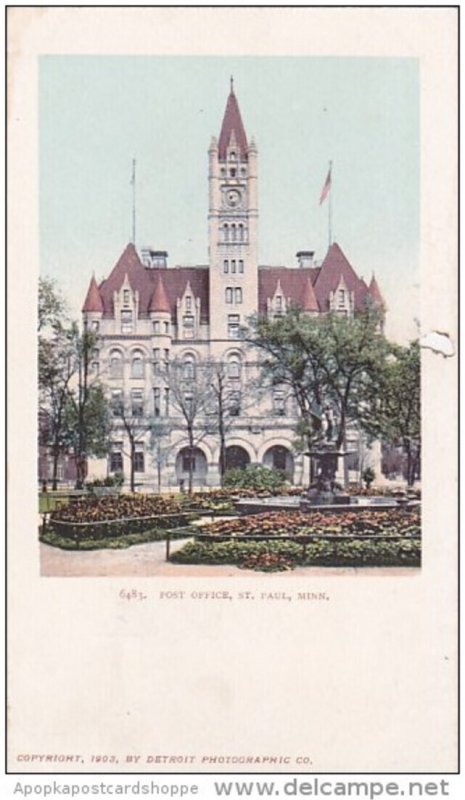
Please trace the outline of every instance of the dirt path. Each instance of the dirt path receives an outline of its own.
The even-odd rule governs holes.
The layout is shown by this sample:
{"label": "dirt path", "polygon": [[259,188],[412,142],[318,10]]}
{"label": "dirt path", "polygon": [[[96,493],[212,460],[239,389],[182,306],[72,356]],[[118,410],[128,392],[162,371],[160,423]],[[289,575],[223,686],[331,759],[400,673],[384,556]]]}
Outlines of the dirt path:
{"label": "dirt path", "polygon": [[[413,575],[420,572],[413,568],[366,568],[362,569],[348,568],[300,567],[290,572],[264,573],[251,570],[240,569],[232,565],[185,565],[165,562],[166,542],[154,542],[135,546],[123,550],[67,551],[40,543],[40,553],[41,575],[47,577],[146,577],[159,576],[182,577],[220,577],[287,578],[296,576],[321,577],[352,575],[388,576]],[[176,540],[171,543],[171,553],[183,546],[187,540]]]}

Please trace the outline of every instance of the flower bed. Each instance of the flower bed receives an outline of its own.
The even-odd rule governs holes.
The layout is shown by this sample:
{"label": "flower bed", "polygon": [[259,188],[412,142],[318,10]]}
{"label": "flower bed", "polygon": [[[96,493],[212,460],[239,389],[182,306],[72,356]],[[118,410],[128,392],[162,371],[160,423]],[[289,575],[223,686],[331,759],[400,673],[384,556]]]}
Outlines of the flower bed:
{"label": "flower bed", "polygon": [[266,512],[230,520],[221,520],[205,526],[199,526],[200,534],[210,537],[234,537],[279,536],[320,536],[400,536],[411,537],[420,535],[420,513],[418,507],[408,511],[395,509],[376,511],[351,511],[334,514],[323,513],[318,511],[306,513],[297,511]]}
{"label": "flower bed", "polygon": [[171,556],[171,561],[184,564],[230,564],[259,571],[276,571],[291,570],[298,566],[359,567],[373,566],[382,567],[419,567],[421,563],[421,544],[419,539],[410,539],[390,541],[386,539],[377,540],[317,540],[303,545],[293,541],[245,541],[236,539],[222,542],[212,541],[202,541],[190,542]]}
{"label": "flower bed", "polygon": [[173,499],[147,495],[123,495],[118,497],[85,498],[73,504],[55,510],[50,516],[49,529],[54,534],[77,543],[90,540],[99,541],[152,531],[155,535],[158,531],[165,535],[166,531],[188,526],[199,515],[184,510],[181,504]]}
{"label": "flower bed", "polygon": [[235,503],[237,500],[250,498],[266,498],[276,496],[299,496],[303,494],[303,489],[299,487],[286,486],[278,492],[274,492],[268,489],[258,489],[258,490],[243,488],[226,488],[214,490],[210,492],[197,492],[183,498],[182,503],[184,507],[189,508],[217,513],[231,512],[236,510]]}

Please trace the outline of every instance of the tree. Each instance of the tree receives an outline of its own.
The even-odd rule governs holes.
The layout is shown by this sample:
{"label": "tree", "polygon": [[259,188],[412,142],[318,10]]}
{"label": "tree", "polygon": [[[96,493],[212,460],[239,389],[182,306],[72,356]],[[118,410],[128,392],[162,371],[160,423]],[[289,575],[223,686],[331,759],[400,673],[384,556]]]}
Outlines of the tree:
{"label": "tree", "polygon": [[259,350],[264,377],[274,385],[288,385],[295,399],[301,416],[295,430],[299,436],[298,447],[311,449],[325,438],[332,439],[338,451],[345,443],[348,424],[360,418],[366,394],[374,395],[378,391],[386,357],[389,351],[388,343],[380,331],[380,317],[374,310],[367,308],[365,312],[350,318],[332,313],[313,318],[295,308],[278,320],[258,318],[252,322],[252,329],[247,336],[249,342]]}
{"label": "tree", "polygon": [[421,388],[420,383],[421,371],[419,342],[415,339],[407,347],[391,344],[390,356],[385,362],[380,389],[366,397],[362,422],[363,427],[371,435],[381,438],[386,442],[395,446],[401,446],[407,461],[406,477],[409,486],[413,485],[419,467],[421,452]]}
{"label": "tree", "polygon": [[[210,362],[188,362],[175,358],[170,364],[165,374],[165,381],[169,389],[170,401],[174,409],[181,417],[184,423],[188,441],[189,458],[188,481],[188,493],[192,494],[193,478],[194,450],[201,440],[216,427],[212,387],[212,368]],[[199,424],[203,417],[203,425]]]}
{"label": "tree", "polygon": [[128,440],[129,446],[129,450],[125,451],[129,457],[130,463],[130,486],[131,492],[135,492],[135,476],[137,465],[137,444],[142,442],[150,426],[149,422],[144,415],[143,403],[137,403],[133,402],[132,398],[127,402],[122,394],[121,399],[114,401],[112,405],[112,412],[114,417],[120,419]]}
{"label": "tree", "polygon": [[38,331],[42,332],[47,328],[56,331],[61,327],[66,320],[67,314],[67,305],[64,298],[53,279],[46,277],[40,277],[38,291]]}

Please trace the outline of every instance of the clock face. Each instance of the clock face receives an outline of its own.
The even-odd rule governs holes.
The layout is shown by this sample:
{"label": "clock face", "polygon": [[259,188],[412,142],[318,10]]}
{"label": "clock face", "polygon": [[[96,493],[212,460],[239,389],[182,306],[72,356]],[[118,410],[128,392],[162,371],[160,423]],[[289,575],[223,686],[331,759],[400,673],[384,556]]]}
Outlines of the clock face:
{"label": "clock face", "polygon": [[231,189],[226,192],[226,201],[228,206],[232,208],[239,206],[241,199],[241,192],[235,189]]}

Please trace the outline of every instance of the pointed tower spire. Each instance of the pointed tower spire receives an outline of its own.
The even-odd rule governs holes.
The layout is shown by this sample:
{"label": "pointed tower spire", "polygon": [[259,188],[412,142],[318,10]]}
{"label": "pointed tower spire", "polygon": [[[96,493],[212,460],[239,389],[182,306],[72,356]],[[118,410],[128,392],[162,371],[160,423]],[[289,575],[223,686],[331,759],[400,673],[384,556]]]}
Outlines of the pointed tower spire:
{"label": "pointed tower spire", "polygon": [[245,160],[247,156],[248,145],[247,138],[243,124],[239,107],[234,90],[233,79],[231,75],[231,81],[230,92],[227,102],[218,144],[219,152],[219,157],[222,161],[226,159],[227,151],[233,132],[234,134],[236,143],[240,156]]}
{"label": "pointed tower spire", "polygon": [[149,311],[157,312],[170,313],[170,305],[166,293],[161,275],[160,275],[154,290],[149,307]]}
{"label": "pointed tower spire", "polygon": [[99,291],[95,277],[95,274],[93,274],[89,286],[85,301],[82,310],[84,312],[103,312],[104,310],[103,303]]}
{"label": "pointed tower spire", "polygon": [[315,294],[310,278],[307,278],[302,298],[302,306],[304,311],[319,311],[318,303]]}
{"label": "pointed tower spire", "polygon": [[368,293],[371,299],[375,306],[380,307],[385,307],[385,302],[381,292],[378,284],[376,280],[374,272],[373,272],[371,281],[368,288]]}

